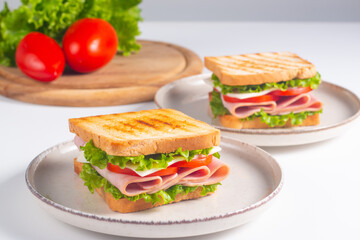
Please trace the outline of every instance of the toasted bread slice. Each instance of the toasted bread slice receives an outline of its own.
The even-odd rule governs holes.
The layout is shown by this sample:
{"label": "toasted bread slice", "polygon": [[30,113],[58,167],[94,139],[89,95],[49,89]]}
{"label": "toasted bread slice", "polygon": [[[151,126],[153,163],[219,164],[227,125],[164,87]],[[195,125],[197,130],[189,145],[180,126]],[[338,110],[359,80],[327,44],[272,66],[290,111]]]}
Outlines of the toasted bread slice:
{"label": "toasted bread slice", "polygon": [[260,118],[256,118],[253,120],[242,120],[232,115],[227,115],[219,116],[220,123],[225,127],[237,129],[255,129],[276,128],[287,128],[291,127],[308,126],[317,125],[320,123],[320,119],[319,114],[315,114],[310,116],[309,116],[299,125],[293,125],[291,124],[291,120],[289,119],[285,125],[281,126],[279,126],[271,127],[261,121]]}
{"label": "toasted bread slice", "polygon": [[69,119],[69,123],[70,131],[76,134],[86,142],[92,139],[95,146],[103,150],[109,155],[126,156],[135,156],[159,153],[165,153],[174,152],[180,147],[184,150],[192,150],[209,148],[220,144],[220,131],[203,122],[194,119],[178,111],[171,109],[155,109],[136,112],[123,113],[79,118]]}
{"label": "toasted bread slice", "polygon": [[[126,198],[116,199],[108,192],[105,192],[103,187],[101,188],[97,188],[96,191],[105,201],[111,210],[123,213],[128,213],[133,212],[140,211],[163,205],[162,203],[157,203],[153,205],[149,202],[145,202],[145,199],[140,199],[134,202],[127,199]],[[201,195],[202,188],[199,188],[192,192],[186,195],[179,194],[175,196],[175,201],[171,202],[172,203],[178,202],[183,200],[187,200],[205,197]],[[82,169],[83,163],[77,162],[75,157],[74,162],[74,169],[75,173],[79,175]],[[212,194],[213,193],[209,193],[205,196]]]}
{"label": "toasted bread slice", "polygon": [[274,82],[287,81],[295,78],[300,79],[310,78],[316,75],[317,72],[315,66],[311,63],[301,58],[296,54],[288,52],[277,52],[273,53],[262,53],[215,57],[205,57],[205,66],[215,74],[220,80],[222,84],[234,86],[239,85],[239,86],[248,85],[257,85],[265,83]]}

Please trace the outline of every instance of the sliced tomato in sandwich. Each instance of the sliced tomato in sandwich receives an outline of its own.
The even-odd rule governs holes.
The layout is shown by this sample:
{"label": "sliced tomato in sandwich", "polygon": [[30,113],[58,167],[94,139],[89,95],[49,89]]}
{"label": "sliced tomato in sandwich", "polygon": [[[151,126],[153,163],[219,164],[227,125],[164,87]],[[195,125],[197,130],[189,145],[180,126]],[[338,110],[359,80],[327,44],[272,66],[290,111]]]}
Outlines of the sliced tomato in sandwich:
{"label": "sliced tomato in sandwich", "polygon": [[164,176],[171,175],[178,172],[178,167],[174,167],[173,166],[169,167],[165,169],[160,170],[149,175],[146,175],[150,177],[153,176]]}
{"label": "sliced tomato in sandwich", "polygon": [[228,95],[223,95],[223,97],[226,102],[235,103],[244,103],[249,102],[254,103],[258,103],[272,101],[277,101],[280,97],[276,95],[272,95],[268,94],[266,95],[265,95],[254,97],[249,98],[241,99],[236,98],[227,96]]}
{"label": "sliced tomato in sandwich", "polygon": [[[148,175],[146,176],[165,176],[173,174],[178,172],[178,168],[183,167],[189,168],[193,168],[202,166],[206,166],[212,162],[212,155],[207,155],[209,156],[202,155],[202,156],[195,159],[193,159],[189,162],[186,161],[186,160],[175,163],[165,169],[163,169]],[[108,162],[107,168],[109,171],[121,174],[125,174],[128,175],[142,177],[139,175],[134,171],[128,168],[121,169],[119,166],[109,163]]]}
{"label": "sliced tomato in sandwich", "polygon": [[[128,175],[142,177],[139,175],[134,171],[128,168],[121,169],[119,166],[109,163],[108,162],[107,168],[109,171],[121,174],[125,174]],[[150,176],[164,176],[173,174],[178,172],[178,167],[174,167],[172,166],[165,169],[160,170],[151,174],[147,175],[147,177]]]}
{"label": "sliced tomato in sandwich", "polygon": [[189,162],[186,161],[186,160],[175,163],[170,166],[174,167],[182,167],[193,168],[203,166],[205,166],[211,163],[212,161],[212,155],[208,155],[208,156],[203,155],[203,157],[198,157],[200,158],[193,159]]}
{"label": "sliced tomato in sandwich", "polygon": [[301,87],[297,88],[293,88],[285,90],[286,91],[278,90],[273,91],[269,94],[273,95],[278,96],[290,96],[297,95],[305,93],[312,91],[311,87]]}
{"label": "sliced tomato in sandwich", "polygon": [[107,169],[112,172],[117,173],[129,175],[136,176],[140,177],[136,172],[128,168],[121,169],[118,165],[113,165],[115,164],[108,163],[107,165]]}

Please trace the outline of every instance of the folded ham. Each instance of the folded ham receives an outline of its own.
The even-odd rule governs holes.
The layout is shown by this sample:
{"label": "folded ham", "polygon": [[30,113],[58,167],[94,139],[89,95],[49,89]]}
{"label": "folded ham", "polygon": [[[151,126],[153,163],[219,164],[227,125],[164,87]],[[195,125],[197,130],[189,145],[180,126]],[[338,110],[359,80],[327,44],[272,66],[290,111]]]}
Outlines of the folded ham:
{"label": "folded ham", "polygon": [[228,109],[232,115],[238,118],[245,118],[250,116],[257,112],[260,112],[262,108],[263,111],[271,115],[282,115],[287,114],[291,112],[297,113],[307,111],[318,111],[322,109],[322,103],[308,93],[291,96],[283,96],[277,101],[270,101],[259,103],[242,102],[236,103],[225,102],[222,95],[222,99],[224,107]]}
{"label": "folded ham", "polygon": [[229,173],[229,167],[225,164],[215,157],[214,156],[212,161],[209,165],[193,168],[180,168],[179,172],[171,175],[160,177],[161,176],[145,177],[140,177],[116,173],[109,171],[107,168],[103,169],[93,166],[98,173],[109,181],[113,185],[119,189],[122,193],[128,196],[133,196],[144,193],[151,194],[161,190],[165,190],[174,185],[180,184],[186,186],[194,186],[209,185],[220,182],[226,178]]}
{"label": "folded ham", "polygon": [[74,143],[78,148],[80,151],[80,146],[85,146],[86,142],[81,138],[76,135],[75,135],[74,139]]}

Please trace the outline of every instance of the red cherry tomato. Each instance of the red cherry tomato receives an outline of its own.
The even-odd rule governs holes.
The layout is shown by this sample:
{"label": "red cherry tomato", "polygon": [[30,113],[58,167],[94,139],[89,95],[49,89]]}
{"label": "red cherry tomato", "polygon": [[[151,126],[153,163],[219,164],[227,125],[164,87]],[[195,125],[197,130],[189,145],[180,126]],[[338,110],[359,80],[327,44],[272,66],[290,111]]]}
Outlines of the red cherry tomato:
{"label": "red cherry tomato", "polygon": [[193,168],[203,166],[205,166],[211,163],[212,161],[212,155],[207,155],[209,156],[205,156],[195,159],[193,159],[189,162],[185,161],[181,161],[176,163],[170,166],[175,167],[184,167]]}
{"label": "red cherry tomato", "polygon": [[269,101],[276,101],[281,97],[274,95],[264,95],[256,97],[248,98],[244,99],[240,99],[223,95],[223,97],[226,102],[235,103],[241,103],[239,102],[246,103],[244,102],[259,103]]}
{"label": "red cherry tomato", "polygon": [[93,18],[84,18],[72,24],[66,32],[63,39],[63,48],[67,63],[73,70],[82,73],[86,73],[94,71],[102,67],[112,60],[117,51],[118,44],[118,40],[116,32],[112,25],[105,20]]}
{"label": "red cherry tomato", "polygon": [[280,96],[289,96],[298,95],[304,93],[306,93],[312,91],[311,87],[300,87],[298,88],[293,88],[285,90],[286,91],[278,90],[273,91],[269,94],[273,95]]}
{"label": "red cherry tomato", "polygon": [[26,35],[20,42],[17,48],[15,56],[16,61],[17,65],[22,72],[28,76],[36,80],[46,82],[52,81],[56,79],[61,76],[64,70],[65,66],[65,58],[62,50],[55,40],[51,38],[44,34],[37,32],[33,32]]}
{"label": "red cherry tomato", "polygon": [[[132,170],[127,168],[121,169],[119,166],[108,163],[107,168],[109,171],[121,174],[131,175],[141,177],[137,173]],[[146,176],[163,176],[170,175],[178,172],[178,167],[173,167],[171,166],[167,168],[160,170],[149,175]]]}

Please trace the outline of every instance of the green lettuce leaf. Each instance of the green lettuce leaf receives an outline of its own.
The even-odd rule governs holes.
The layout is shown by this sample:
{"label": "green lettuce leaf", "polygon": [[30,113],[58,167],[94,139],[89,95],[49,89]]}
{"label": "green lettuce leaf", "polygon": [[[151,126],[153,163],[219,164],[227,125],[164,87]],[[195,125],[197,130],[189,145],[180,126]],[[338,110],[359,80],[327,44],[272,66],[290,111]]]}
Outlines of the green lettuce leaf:
{"label": "green lettuce leaf", "polygon": [[122,54],[126,56],[131,54],[131,52],[135,52],[139,50],[141,46],[136,42],[135,37],[141,34],[138,27],[138,22],[143,20],[140,15],[141,10],[136,6],[141,3],[141,0],[87,0],[85,4],[86,5],[83,12],[80,14],[82,18],[88,17],[99,18],[105,19],[113,25],[117,33],[118,39],[118,49]]}
{"label": "green lettuce leaf", "polygon": [[215,87],[219,87],[220,88],[222,93],[224,94],[231,93],[259,93],[259,92],[273,88],[282,90],[284,91],[289,88],[298,87],[311,87],[312,89],[316,89],[319,85],[321,82],[321,77],[319,73],[317,73],[314,77],[305,79],[295,79],[287,81],[278,82],[272,83],[266,83],[259,85],[232,86],[222,84],[217,76],[213,74],[211,78]]}
{"label": "green lettuce leaf", "polygon": [[221,97],[221,94],[218,92],[214,90],[213,91],[211,94],[211,100],[209,104],[215,119],[218,115],[219,116],[230,114],[229,110],[228,109],[224,107]]}
{"label": "green lettuce leaf", "polygon": [[125,198],[131,201],[136,201],[143,198],[146,202],[150,202],[154,205],[158,202],[165,204],[167,204],[175,200],[176,195],[180,194],[185,195],[195,191],[198,187],[202,188],[201,195],[204,196],[211,192],[216,191],[218,185],[222,185],[219,183],[208,185],[190,187],[181,185],[175,185],[165,190],[161,190],[153,194],[147,194],[145,193],[130,197],[121,193],[117,188],[104,178],[89,164],[85,163],[82,168],[82,170],[79,175],[81,179],[83,179],[85,187],[86,185],[92,194],[96,188],[104,187],[104,191],[110,193],[116,199]]}
{"label": "green lettuce leaf", "polygon": [[[125,169],[127,162],[137,166],[136,170],[139,171],[149,170],[155,168],[164,169],[168,167],[168,163],[178,156],[183,156],[187,162],[191,161],[194,157],[196,155],[200,154],[204,155],[208,155],[212,148],[210,148],[199,150],[182,150],[181,147],[172,153],[158,154],[145,155],[135,156],[117,156],[109,155],[104,151],[94,145],[92,140],[88,141],[84,147],[79,147],[84,151],[84,155],[87,161],[93,165],[103,169],[107,166],[107,163],[111,163],[118,166],[122,169]],[[218,156],[220,157],[220,154],[215,154]]]}
{"label": "green lettuce leaf", "polygon": [[7,66],[16,66],[15,60],[15,56],[16,48],[21,39],[26,35],[31,32],[35,30],[33,24],[27,22],[28,17],[28,13],[25,8],[20,8],[15,10],[11,12],[8,8],[6,2],[4,8],[0,13],[0,64]]}
{"label": "green lettuce leaf", "polygon": [[22,5],[17,9],[10,11],[5,2],[4,8],[0,13],[0,64],[7,66],[15,66],[15,52],[18,44],[24,36],[31,32],[35,31],[43,33],[55,39],[61,45],[62,38],[68,27],[81,18],[101,18],[111,23],[116,31],[119,40],[118,49],[123,55],[128,55],[140,49],[140,45],[136,43],[135,39],[140,33],[138,26],[138,22],[142,20],[140,14],[140,10],[137,6],[142,0],[22,0]]}
{"label": "green lettuce leaf", "polygon": [[83,164],[82,170],[79,175],[83,180],[84,181],[84,185],[88,187],[88,188],[91,193],[95,193],[94,192],[96,188],[100,188],[106,184],[107,182],[105,178],[104,178],[99,174],[97,172],[90,164]]}
{"label": "green lettuce leaf", "polygon": [[255,113],[252,115],[246,118],[240,120],[252,120],[258,117],[262,120],[260,121],[267,124],[267,125],[271,127],[280,126],[284,126],[289,119],[291,120],[292,125],[299,125],[309,116],[316,115],[314,114],[322,113],[322,110],[316,111],[306,111],[298,113],[294,113],[292,112],[288,114],[282,115],[269,115],[262,110],[259,112]]}

